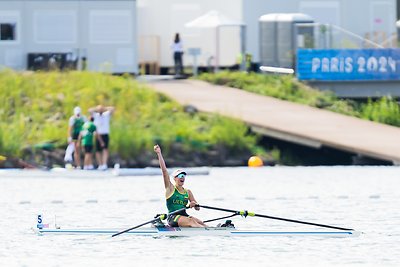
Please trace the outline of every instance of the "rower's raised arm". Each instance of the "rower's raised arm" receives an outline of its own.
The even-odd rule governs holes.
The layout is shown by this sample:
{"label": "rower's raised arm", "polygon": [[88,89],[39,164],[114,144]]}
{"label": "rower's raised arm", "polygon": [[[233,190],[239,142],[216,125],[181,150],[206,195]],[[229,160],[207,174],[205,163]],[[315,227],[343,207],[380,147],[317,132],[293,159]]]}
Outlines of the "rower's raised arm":
{"label": "rower's raised arm", "polygon": [[155,151],[158,157],[160,167],[162,172],[164,183],[165,189],[168,190],[173,186],[170,180],[167,168],[161,152],[161,149],[158,144],[154,146],[154,151]]}

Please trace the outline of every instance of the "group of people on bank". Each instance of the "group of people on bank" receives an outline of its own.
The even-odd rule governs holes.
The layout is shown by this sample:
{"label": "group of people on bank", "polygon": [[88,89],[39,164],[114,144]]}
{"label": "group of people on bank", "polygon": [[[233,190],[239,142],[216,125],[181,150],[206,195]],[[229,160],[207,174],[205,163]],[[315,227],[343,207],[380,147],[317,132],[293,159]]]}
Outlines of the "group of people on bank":
{"label": "group of people on bank", "polygon": [[[95,152],[96,161],[97,165],[97,169],[102,170],[108,169],[108,161],[109,151],[108,151],[110,128],[110,120],[115,108],[112,106],[105,106],[99,105],[95,107],[89,108],[89,120],[83,115],[80,107],[75,107],[73,111],[73,115],[70,117],[68,125],[68,146],[66,151],[65,160],[67,164],[73,164],[77,169],[91,170],[95,169],[93,161],[93,152]],[[83,167],[81,163],[81,152],[84,153]]]}

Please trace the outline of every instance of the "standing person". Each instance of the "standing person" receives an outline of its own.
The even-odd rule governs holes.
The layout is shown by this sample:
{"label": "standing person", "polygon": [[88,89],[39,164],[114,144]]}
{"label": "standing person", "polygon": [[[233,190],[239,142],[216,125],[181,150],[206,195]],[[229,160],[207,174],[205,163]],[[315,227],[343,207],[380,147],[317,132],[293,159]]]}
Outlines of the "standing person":
{"label": "standing person", "polygon": [[175,76],[178,76],[183,74],[183,62],[182,58],[184,50],[183,49],[183,45],[181,39],[180,41],[180,37],[179,33],[176,33],[175,36],[173,44],[172,43],[171,48],[173,51],[173,55],[175,70]]}
{"label": "standing person", "polygon": [[92,158],[92,154],[94,143],[94,138],[99,141],[100,145],[104,147],[104,143],[103,141],[97,132],[95,124],[93,122],[94,118],[91,116],[89,121],[85,122],[79,135],[78,142],[81,142],[84,150],[84,170],[93,170],[94,168]]}
{"label": "standing person", "polygon": [[73,110],[73,116],[71,116],[69,120],[68,133],[68,143],[74,145],[74,155],[75,167],[77,168],[81,168],[80,151],[80,142],[78,142],[78,138],[81,131],[83,125],[86,121],[86,117],[82,116],[80,107],[76,106]]}
{"label": "standing person", "polygon": [[105,107],[99,104],[98,106],[90,108],[89,111],[94,119],[94,123],[97,127],[97,131],[104,143],[103,147],[96,139],[96,158],[98,165],[98,170],[105,170],[108,168],[108,164],[109,150],[108,150],[110,134],[110,124],[111,116],[116,108],[112,106]]}
{"label": "standing person", "polygon": [[[165,189],[166,203],[169,213],[173,212],[180,209],[187,207],[188,202],[190,208],[200,209],[197,204],[192,192],[190,190],[183,187],[187,173],[184,170],[180,169],[175,170],[172,175],[176,184],[174,186],[171,182],[159,145],[155,145],[154,150],[157,154],[161,170],[162,170],[163,177]],[[171,227],[207,227],[201,220],[187,214],[186,211],[182,211],[182,212],[168,216],[167,220]]]}

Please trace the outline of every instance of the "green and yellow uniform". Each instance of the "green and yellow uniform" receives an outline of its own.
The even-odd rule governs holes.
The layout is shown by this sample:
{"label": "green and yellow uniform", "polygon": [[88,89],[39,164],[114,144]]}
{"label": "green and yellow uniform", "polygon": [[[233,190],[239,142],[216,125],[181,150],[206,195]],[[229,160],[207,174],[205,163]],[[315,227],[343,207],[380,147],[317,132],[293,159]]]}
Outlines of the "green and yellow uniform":
{"label": "green and yellow uniform", "polygon": [[85,118],[83,117],[71,117],[70,122],[72,130],[72,136],[71,136],[73,140],[77,140],[80,132],[81,132],[83,126],[85,122]]}
{"label": "green and yellow uniform", "polygon": [[[185,188],[183,193],[179,192],[175,185],[173,193],[166,199],[167,208],[169,213],[173,212],[180,209],[184,208],[188,205],[189,201],[189,194],[187,190]],[[182,211],[182,212],[168,216],[168,221],[169,225],[173,227],[177,227],[180,216],[190,216],[185,212],[187,211]]]}
{"label": "green and yellow uniform", "polygon": [[85,146],[93,146],[94,142],[94,132],[96,131],[96,127],[94,123],[90,121],[88,121],[83,124],[81,132],[82,138],[82,145]]}

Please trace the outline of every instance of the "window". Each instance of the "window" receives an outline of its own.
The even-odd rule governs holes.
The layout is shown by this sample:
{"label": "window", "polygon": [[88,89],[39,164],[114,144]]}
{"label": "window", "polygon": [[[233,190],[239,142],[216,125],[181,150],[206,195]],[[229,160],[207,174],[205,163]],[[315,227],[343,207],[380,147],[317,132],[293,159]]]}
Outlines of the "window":
{"label": "window", "polygon": [[16,39],[16,24],[14,23],[0,23],[0,41],[15,41]]}
{"label": "window", "polygon": [[73,10],[35,10],[33,18],[33,30],[34,42],[38,44],[76,44],[78,37],[78,22],[77,11]]}
{"label": "window", "polygon": [[4,45],[15,44],[19,43],[20,39],[20,25],[19,27],[20,19],[20,13],[19,11],[9,10],[0,10],[0,45]]}
{"label": "window", "polygon": [[134,20],[132,12],[128,10],[91,10],[89,14],[89,39],[91,44],[130,44],[133,39],[133,31]]}

